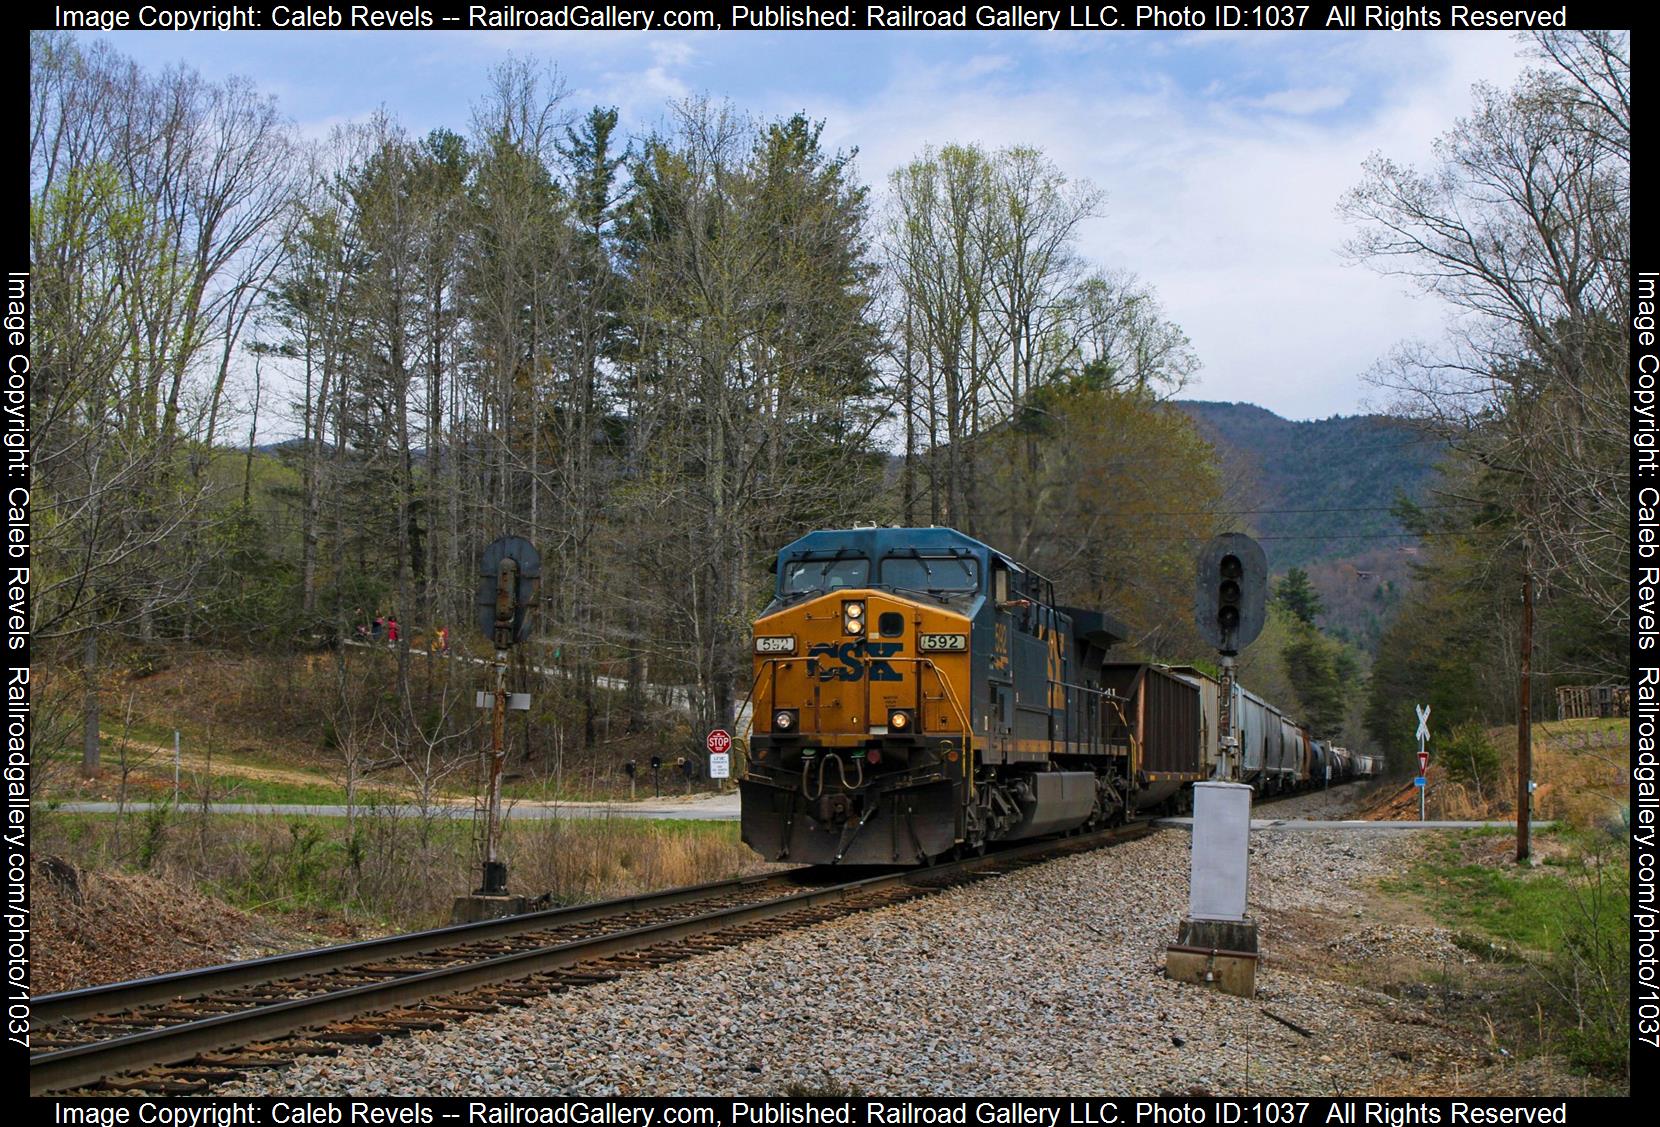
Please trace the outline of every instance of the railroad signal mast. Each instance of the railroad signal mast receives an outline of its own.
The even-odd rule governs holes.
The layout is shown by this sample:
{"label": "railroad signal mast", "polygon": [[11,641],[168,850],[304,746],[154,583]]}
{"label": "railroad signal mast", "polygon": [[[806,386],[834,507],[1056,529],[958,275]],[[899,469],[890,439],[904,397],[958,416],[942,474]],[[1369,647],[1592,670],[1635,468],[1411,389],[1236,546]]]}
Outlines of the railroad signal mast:
{"label": "railroad signal mast", "polygon": [[494,648],[494,688],[491,694],[480,693],[480,706],[492,707],[490,743],[477,815],[482,871],[481,885],[476,896],[506,897],[506,863],[501,858],[501,795],[505,750],[505,717],[509,707],[529,708],[528,696],[507,692],[506,675],[511,646],[528,638],[539,586],[540,568],[539,552],[526,540],[516,537],[502,537],[488,546],[482,554],[477,602],[477,623]]}
{"label": "railroad signal mast", "polygon": [[1200,553],[1197,570],[1196,621],[1202,636],[1219,651],[1220,680],[1218,710],[1219,744],[1222,760],[1221,777],[1227,781],[1240,778],[1240,751],[1235,731],[1233,703],[1236,656],[1260,634],[1266,618],[1267,567],[1262,547],[1249,536],[1230,532],[1213,538]]}
{"label": "railroad signal mast", "polygon": [[1257,922],[1247,914],[1251,788],[1241,783],[1242,765],[1234,718],[1235,659],[1259,634],[1266,618],[1266,560],[1260,545],[1244,534],[1228,533],[1211,539],[1197,560],[1195,614],[1200,633],[1219,654],[1218,744],[1219,760],[1216,779],[1193,783],[1194,795],[1189,910],[1180,923],[1177,942],[1168,947],[1165,973],[1174,980],[1212,984],[1231,994],[1252,997],[1259,951]]}

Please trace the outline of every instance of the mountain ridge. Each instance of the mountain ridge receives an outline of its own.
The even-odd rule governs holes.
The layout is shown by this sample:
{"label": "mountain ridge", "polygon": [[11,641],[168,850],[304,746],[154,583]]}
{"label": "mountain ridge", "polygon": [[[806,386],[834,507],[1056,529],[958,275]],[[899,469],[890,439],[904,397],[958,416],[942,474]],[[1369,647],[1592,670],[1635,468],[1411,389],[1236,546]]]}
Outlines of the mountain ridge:
{"label": "mountain ridge", "polygon": [[1178,399],[1171,405],[1189,416],[1215,451],[1231,490],[1226,504],[1263,544],[1272,574],[1280,575],[1293,566],[1306,569],[1326,606],[1321,625],[1370,650],[1387,612],[1411,578],[1411,566],[1418,556],[1418,544],[1391,511],[1401,497],[1422,504],[1429,498],[1437,463],[1447,449],[1443,440],[1423,433],[1404,420],[1376,414],[1336,415],[1320,420],[1288,420],[1257,404]]}

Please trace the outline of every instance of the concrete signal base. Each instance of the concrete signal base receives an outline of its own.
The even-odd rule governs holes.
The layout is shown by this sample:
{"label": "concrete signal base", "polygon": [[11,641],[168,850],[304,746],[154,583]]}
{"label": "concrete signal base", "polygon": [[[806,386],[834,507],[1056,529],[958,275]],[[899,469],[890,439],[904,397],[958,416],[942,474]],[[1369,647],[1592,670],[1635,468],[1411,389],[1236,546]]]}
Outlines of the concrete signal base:
{"label": "concrete signal base", "polygon": [[532,897],[509,895],[475,894],[456,897],[452,909],[452,924],[473,923],[522,914],[537,909]]}
{"label": "concrete signal base", "polygon": [[1236,996],[1253,997],[1256,969],[1259,958],[1257,925],[1255,920],[1248,917],[1238,920],[1210,920],[1189,918],[1182,919],[1177,942],[1167,948],[1166,976],[1173,980],[1211,986]]}

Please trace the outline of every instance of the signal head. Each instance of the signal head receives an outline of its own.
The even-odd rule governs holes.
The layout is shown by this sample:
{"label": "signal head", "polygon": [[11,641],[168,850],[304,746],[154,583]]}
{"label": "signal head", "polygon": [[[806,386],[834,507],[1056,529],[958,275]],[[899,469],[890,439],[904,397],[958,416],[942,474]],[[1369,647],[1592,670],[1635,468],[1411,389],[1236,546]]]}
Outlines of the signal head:
{"label": "signal head", "polygon": [[1208,543],[1199,555],[1196,579],[1196,623],[1202,635],[1223,654],[1236,654],[1260,634],[1266,615],[1266,560],[1260,545],[1244,534],[1230,533],[1216,537]]}

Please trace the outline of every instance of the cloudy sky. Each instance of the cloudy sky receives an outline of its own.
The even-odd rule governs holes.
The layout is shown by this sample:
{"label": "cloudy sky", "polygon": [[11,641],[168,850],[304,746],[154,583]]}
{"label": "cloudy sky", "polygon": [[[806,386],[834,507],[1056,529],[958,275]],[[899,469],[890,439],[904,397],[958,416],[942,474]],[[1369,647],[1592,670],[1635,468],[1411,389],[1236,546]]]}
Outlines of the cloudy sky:
{"label": "cloudy sky", "polygon": [[103,37],[148,67],[183,61],[209,76],[248,75],[310,136],[384,108],[413,133],[444,126],[464,133],[490,67],[510,53],[552,62],[571,88],[570,106],[617,105],[626,129],[643,133],[662,121],[672,100],[700,93],[726,99],[759,118],[803,112],[824,122],[830,148],[856,149],[862,178],[880,191],[890,171],[932,143],[1037,144],[1070,176],[1089,179],[1106,192],[1105,214],[1083,228],[1081,249],[1097,266],[1133,271],[1155,286],[1170,316],[1189,333],[1205,366],[1188,397],[1255,402],[1292,419],[1362,411],[1379,397],[1362,376],[1397,340],[1438,336],[1445,311],[1396,280],[1344,262],[1340,249],[1349,232],[1334,209],[1371,151],[1418,163],[1468,106],[1473,82],[1508,85],[1526,65],[1516,38],[1502,33],[1396,32],[1241,33],[1084,32],[438,32],[116,33]]}

